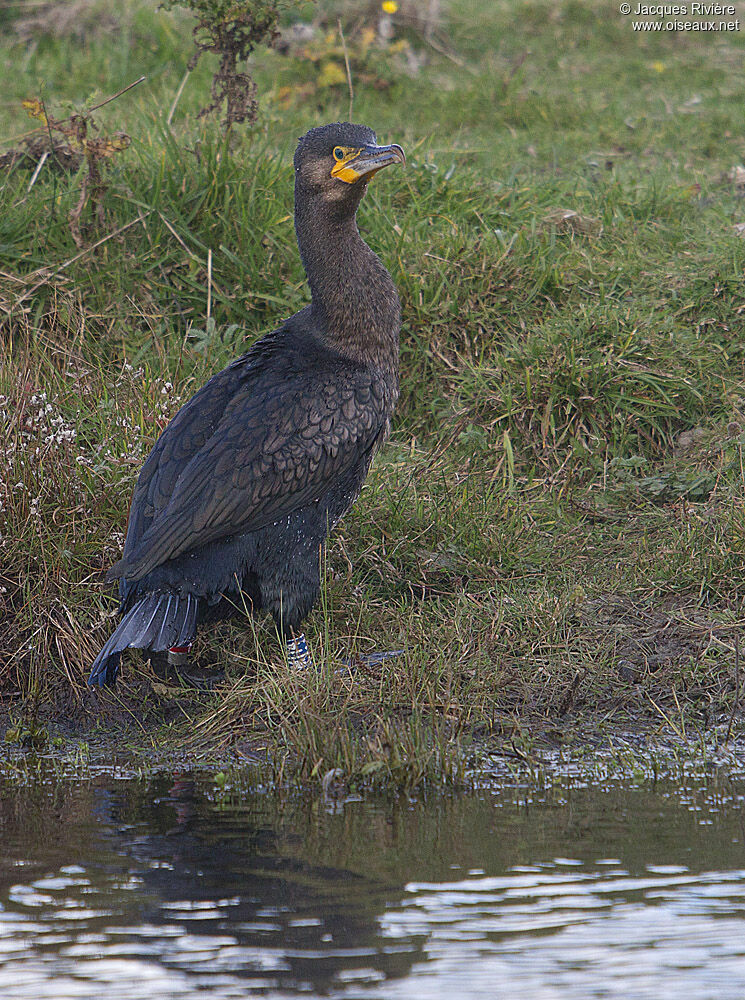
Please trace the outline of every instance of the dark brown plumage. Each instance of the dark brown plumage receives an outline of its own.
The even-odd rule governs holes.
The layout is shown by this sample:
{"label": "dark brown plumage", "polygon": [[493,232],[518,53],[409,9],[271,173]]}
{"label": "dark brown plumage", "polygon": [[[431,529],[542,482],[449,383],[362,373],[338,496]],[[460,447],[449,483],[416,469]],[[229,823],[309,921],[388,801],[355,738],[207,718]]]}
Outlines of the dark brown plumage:
{"label": "dark brown plumage", "polygon": [[329,531],[357,498],[375,452],[388,433],[398,393],[399,300],[389,273],[359,235],[354,217],[370,176],[385,165],[405,159],[399,146],[377,146],[373,131],[362,125],[338,123],[310,130],[300,141],[295,156],[295,227],[313,301],[208,382],[175,416],[146,459],[134,492],[123,556],[108,575],[120,580],[122,620],[94,662],[88,683],[102,685],[115,680],[122,650],[131,646],[155,652],[191,643],[199,622],[246,604],[270,612],[293,652],[302,622],[320,595],[320,553]]}

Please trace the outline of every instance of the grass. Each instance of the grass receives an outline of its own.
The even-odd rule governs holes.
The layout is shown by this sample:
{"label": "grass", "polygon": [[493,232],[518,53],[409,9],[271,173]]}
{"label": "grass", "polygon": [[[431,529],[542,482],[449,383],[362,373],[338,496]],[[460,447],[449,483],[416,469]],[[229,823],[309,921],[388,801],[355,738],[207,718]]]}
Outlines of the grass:
{"label": "grass", "polygon": [[[452,4],[435,39],[448,39],[445,55],[403,26],[386,52],[347,26],[355,83],[355,117],[407,148],[408,169],[376,179],[361,211],[360,225],[393,274],[403,302],[402,394],[394,432],[357,504],[336,532],[328,553],[323,600],[306,629],[321,670],[312,677],[290,675],[265,620],[218,627],[199,636],[196,656],[227,671],[216,691],[198,696],[159,679],[133,654],[117,692],[95,697],[83,686],[89,663],[111,629],[114,603],[102,582],[106,568],[119,556],[131,492],[144,456],[179,404],[250,342],[308,301],[292,227],[292,153],[296,137],[313,124],[346,116],[347,85],[322,86],[324,61],[338,59],[331,10],[323,32],[302,52],[255,54],[252,64],[261,97],[260,125],[225,139],[216,121],[195,118],[210,88],[206,58],[189,78],[167,124],[190,52],[188,20],[135,0],[100,34],[93,0],[78,20],[79,45],[50,28],[23,48],[11,20],[0,40],[0,61],[10,70],[0,114],[6,150],[33,127],[19,102],[40,95],[55,118],[111,95],[144,74],[147,80],[94,114],[103,135],[124,130],[132,144],[106,161],[98,221],[85,205],[80,248],[67,218],[79,202],[82,172],[0,170],[0,331],[5,345],[0,368],[0,693],[14,734],[126,732],[135,746],[159,744],[195,750],[233,745],[256,759],[268,754],[282,775],[312,780],[337,768],[356,781],[410,788],[424,781],[463,782],[469,753],[545,733],[566,742],[577,729],[652,720],[671,733],[739,732],[742,685],[739,662],[745,530],[742,451],[745,440],[743,285],[742,193],[731,170],[745,159],[737,96],[745,84],[742,37],[639,34],[599,2]],[[355,654],[404,646],[401,659],[339,675],[339,661]]]}

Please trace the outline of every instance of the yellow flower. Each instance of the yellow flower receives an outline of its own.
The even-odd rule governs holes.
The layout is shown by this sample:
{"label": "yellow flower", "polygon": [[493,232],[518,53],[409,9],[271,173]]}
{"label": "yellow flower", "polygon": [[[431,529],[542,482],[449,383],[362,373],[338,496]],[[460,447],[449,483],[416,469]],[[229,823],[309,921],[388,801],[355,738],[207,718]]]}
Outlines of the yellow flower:
{"label": "yellow flower", "polygon": [[664,63],[660,61],[654,61],[652,65],[653,70],[658,73],[663,73],[666,68]]}
{"label": "yellow flower", "polygon": [[333,61],[327,61],[322,66],[317,79],[317,85],[320,87],[329,87],[338,85],[346,82],[347,78],[344,69],[337,63]]}
{"label": "yellow flower", "polygon": [[398,8],[398,3],[394,0],[383,0],[381,6],[383,11],[388,14],[393,14],[397,12]]}

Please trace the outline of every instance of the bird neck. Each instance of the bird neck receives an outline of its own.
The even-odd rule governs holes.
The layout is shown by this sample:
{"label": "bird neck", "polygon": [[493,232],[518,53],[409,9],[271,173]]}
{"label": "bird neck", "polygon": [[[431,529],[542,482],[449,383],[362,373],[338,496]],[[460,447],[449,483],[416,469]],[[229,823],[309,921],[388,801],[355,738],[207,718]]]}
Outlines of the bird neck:
{"label": "bird neck", "polygon": [[376,254],[368,247],[358,232],[355,214],[334,214],[327,211],[314,211],[312,206],[302,204],[296,207],[295,224],[301,256],[311,290],[313,318],[331,346],[350,359],[363,364],[372,364],[397,372],[400,323],[400,303],[391,277]]}

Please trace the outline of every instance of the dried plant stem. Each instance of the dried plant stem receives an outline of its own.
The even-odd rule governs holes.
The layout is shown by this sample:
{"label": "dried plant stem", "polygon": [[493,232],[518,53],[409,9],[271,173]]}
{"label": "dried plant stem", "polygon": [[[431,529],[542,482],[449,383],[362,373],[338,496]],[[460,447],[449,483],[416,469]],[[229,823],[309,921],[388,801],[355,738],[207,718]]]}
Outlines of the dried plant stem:
{"label": "dried plant stem", "polygon": [[740,688],[740,666],[739,643],[739,635],[735,635],[734,640],[735,664],[735,692],[725,742],[729,742],[731,735],[735,717],[739,708]]}
{"label": "dried plant stem", "polygon": [[[110,103],[148,78],[144,75],[101,102],[85,110],[82,114],[87,115]],[[3,142],[13,142],[25,139],[48,129],[48,125],[39,127],[18,135],[6,138]],[[75,115],[71,115],[66,118],[60,120],[60,123],[70,121]]]}
{"label": "dried plant stem", "polygon": [[209,321],[211,315],[212,293],[212,249],[210,248],[207,255],[207,298],[206,316]]}
{"label": "dried plant stem", "polygon": [[87,109],[86,113],[89,114],[112,102],[142,82],[146,80],[146,76],[143,75],[117,92],[91,108]]}
{"label": "dried plant stem", "polygon": [[41,156],[32,175],[27,188],[27,194],[31,191],[38,177],[45,162],[49,155],[49,151],[44,151]]}
{"label": "dried plant stem", "polygon": [[182,79],[170,108],[166,123],[170,127],[176,109],[186,84],[192,71],[188,68]]}
{"label": "dried plant stem", "polygon": [[346,43],[341,22],[338,18],[337,23],[343,50],[346,69],[347,78],[349,93],[349,101],[348,120],[352,121],[354,95],[351,71]]}
{"label": "dried plant stem", "polygon": [[42,286],[56,277],[64,270],[81,258],[140,222],[155,210],[151,210],[141,213],[135,218],[94,243],[63,263],[50,274],[46,274],[19,297],[13,304],[15,308]]}

